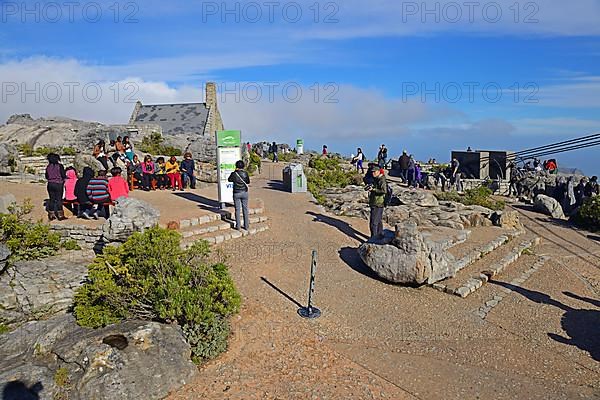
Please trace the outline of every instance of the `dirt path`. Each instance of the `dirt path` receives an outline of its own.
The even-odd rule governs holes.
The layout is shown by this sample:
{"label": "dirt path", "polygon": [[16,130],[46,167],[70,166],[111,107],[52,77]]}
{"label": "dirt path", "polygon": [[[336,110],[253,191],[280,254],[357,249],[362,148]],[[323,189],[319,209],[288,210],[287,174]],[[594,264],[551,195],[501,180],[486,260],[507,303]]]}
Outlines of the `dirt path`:
{"label": "dirt path", "polygon": [[[291,195],[280,190],[280,166],[267,166],[261,178],[253,180],[252,195],[263,199],[271,227],[268,232],[224,245],[223,250],[231,256],[232,273],[246,302],[235,327],[232,350],[221,358],[205,366],[197,381],[170,398],[174,399],[203,398],[360,399],[367,398],[472,399],[547,399],[600,398],[600,360],[598,336],[600,309],[597,302],[597,242],[569,229],[557,233],[565,249],[559,250],[549,235],[534,255],[525,256],[493,282],[464,300],[426,287],[416,289],[386,284],[374,278],[359,261],[355,250],[368,231],[367,221],[330,216],[311,201],[308,194]],[[306,299],[311,252],[315,248],[319,255],[315,302],[324,315],[316,321],[304,321],[296,315],[298,304]],[[502,298],[483,320],[473,312],[493,298]],[[549,223],[524,219],[528,229],[547,229]],[[507,283],[523,277],[521,285],[509,289]]]}

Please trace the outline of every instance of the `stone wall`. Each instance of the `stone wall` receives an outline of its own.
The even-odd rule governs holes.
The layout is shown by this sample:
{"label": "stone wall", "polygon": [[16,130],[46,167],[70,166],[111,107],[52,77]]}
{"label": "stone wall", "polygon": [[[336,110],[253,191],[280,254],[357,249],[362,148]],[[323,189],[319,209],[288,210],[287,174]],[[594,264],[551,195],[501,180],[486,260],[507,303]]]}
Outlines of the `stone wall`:
{"label": "stone wall", "polygon": [[94,227],[79,225],[51,225],[51,230],[61,235],[64,240],[71,239],[76,241],[82,249],[95,249],[97,246],[102,245],[101,238],[102,240],[102,226]]}
{"label": "stone wall", "polygon": [[[25,173],[37,175],[44,175],[46,168],[48,164],[47,158],[42,156],[34,156],[30,157],[22,157],[17,160],[17,171],[21,173]],[[61,161],[65,168],[72,166],[75,156],[61,156]]]}

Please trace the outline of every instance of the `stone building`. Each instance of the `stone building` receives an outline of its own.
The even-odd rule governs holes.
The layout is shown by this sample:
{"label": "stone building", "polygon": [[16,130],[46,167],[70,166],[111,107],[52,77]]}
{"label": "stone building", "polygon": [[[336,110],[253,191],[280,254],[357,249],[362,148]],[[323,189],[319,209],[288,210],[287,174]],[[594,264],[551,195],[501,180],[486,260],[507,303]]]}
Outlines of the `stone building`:
{"label": "stone building", "polygon": [[[224,129],[223,122],[217,105],[217,92],[215,83],[208,82],[205,87],[205,103],[167,104],[144,105],[139,100],[135,106],[129,122],[130,133],[133,129],[147,130],[148,126],[153,126],[157,128],[164,138],[167,144],[193,153],[195,158],[204,161],[214,161],[216,157],[215,148],[215,131]],[[133,131],[131,136],[136,137]]]}

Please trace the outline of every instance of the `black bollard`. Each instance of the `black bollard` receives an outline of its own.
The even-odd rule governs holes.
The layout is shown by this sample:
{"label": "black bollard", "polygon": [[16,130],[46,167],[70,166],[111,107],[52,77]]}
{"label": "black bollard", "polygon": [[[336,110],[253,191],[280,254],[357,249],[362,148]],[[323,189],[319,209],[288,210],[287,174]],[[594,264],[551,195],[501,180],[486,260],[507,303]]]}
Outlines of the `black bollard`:
{"label": "black bollard", "polygon": [[313,249],[312,256],[311,271],[309,287],[308,299],[308,303],[307,307],[303,307],[298,309],[298,313],[301,317],[309,319],[315,319],[321,317],[321,311],[317,308],[312,306],[312,295],[314,291],[315,276],[316,272],[317,258],[317,251]]}

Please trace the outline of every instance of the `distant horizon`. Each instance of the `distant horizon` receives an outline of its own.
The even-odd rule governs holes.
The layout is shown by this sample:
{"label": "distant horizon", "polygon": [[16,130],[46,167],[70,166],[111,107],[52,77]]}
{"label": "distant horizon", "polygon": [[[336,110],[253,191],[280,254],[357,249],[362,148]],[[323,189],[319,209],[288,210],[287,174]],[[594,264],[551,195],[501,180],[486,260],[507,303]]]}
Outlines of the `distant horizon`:
{"label": "distant horizon", "polygon": [[[405,148],[420,158],[449,159],[449,149],[478,148],[520,150],[600,131],[600,9],[596,0],[582,0],[574,4],[545,0],[517,3],[512,0],[500,0],[483,5],[425,0],[419,3],[375,0],[367,6],[357,0],[304,4],[291,2],[268,7],[261,3],[168,1],[119,4],[102,0],[93,4],[98,12],[91,16],[86,7],[54,3],[52,16],[46,7],[11,2],[10,12],[1,15],[3,22],[0,37],[0,119],[25,111],[33,115],[69,115],[77,119],[114,124],[128,121],[136,101],[146,104],[195,103],[204,101],[204,83],[214,81],[225,126],[240,128],[250,140],[268,137],[289,143],[302,136],[308,146],[319,149],[324,143],[349,155],[361,146],[372,158],[381,143],[387,143],[395,156]],[[599,173],[596,148],[557,156],[560,163]]]}

